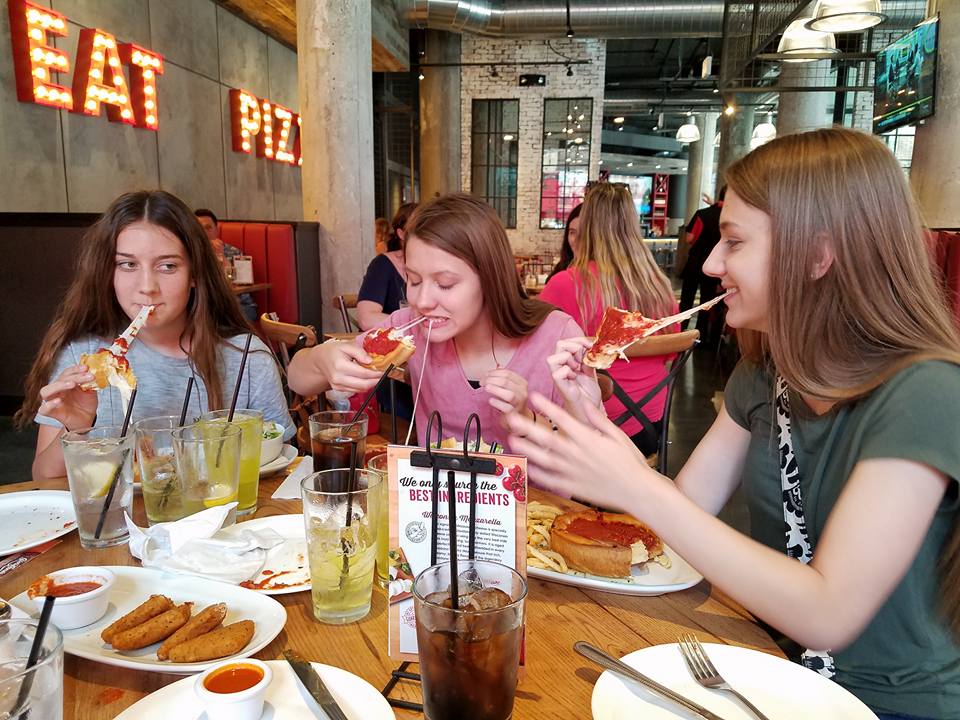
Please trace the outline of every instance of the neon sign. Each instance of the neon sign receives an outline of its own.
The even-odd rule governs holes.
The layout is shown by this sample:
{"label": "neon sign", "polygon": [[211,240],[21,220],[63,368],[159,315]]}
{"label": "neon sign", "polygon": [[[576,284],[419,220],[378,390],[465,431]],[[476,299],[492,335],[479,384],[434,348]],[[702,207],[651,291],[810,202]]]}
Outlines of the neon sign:
{"label": "neon sign", "polygon": [[232,88],[229,93],[232,147],[234,151],[249,154],[255,151],[256,156],[291,165],[302,165],[300,150],[300,116],[284,106],[260,99],[248,91]]}

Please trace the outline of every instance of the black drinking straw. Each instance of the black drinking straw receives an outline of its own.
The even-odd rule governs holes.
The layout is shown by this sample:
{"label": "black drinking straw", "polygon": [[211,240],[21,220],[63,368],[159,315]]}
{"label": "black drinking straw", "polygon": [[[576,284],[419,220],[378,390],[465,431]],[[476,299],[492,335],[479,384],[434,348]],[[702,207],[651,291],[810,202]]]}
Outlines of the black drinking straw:
{"label": "black drinking straw", "polygon": [[[113,474],[98,520],[94,535],[94,539],[99,539],[104,525],[106,515],[113,498],[118,480],[130,451],[127,449],[122,452],[120,462]],[[127,435],[135,400],[137,395],[137,388],[133,387],[121,429],[121,439]]]}
{"label": "black drinking straw", "polygon": [[391,363],[386,369],[376,384],[371,390],[355,413],[350,422],[351,425],[357,422],[374,396],[388,378],[390,372],[394,369],[395,365]]}
{"label": "black drinking straw", "polygon": [[178,427],[182,427],[184,426],[189,403],[194,383],[194,378],[192,374],[188,379],[187,387],[179,419]]}
{"label": "black drinking straw", "polygon": [[248,333],[246,339],[239,370],[231,402],[227,421],[232,423],[237,403],[246,363],[252,338],[252,333]]}
{"label": "black drinking straw", "polygon": [[451,607],[455,610],[459,609],[458,600],[458,571],[457,544],[456,510],[455,487],[455,473],[452,469],[447,474],[448,510],[450,581]]}
{"label": "black drinking straw", "polygon": [[[26,673],[38,663],[44,637],[49,623],[56,597],[47,595],[45,599],[25,668]],[[29,695],[33,681],[33,673],[26,676],[19,691],[15,708],[19,708]],[[21,720],[28,720],[30,709],[20,715]]]}
{"label": "black drinking straw", "polygon": [[[357,459],[357,442],[351,440],[350,445],[350,457],[347,482],[347,501],[345,525],[348,529],[352,523],[352,515],[353,495],[355,488],[355,479]],[[349,572],[349,558],[346,545],[347,541],[344,538],[342,545],[344,551],[343,556],[340,581],[341,588]]]}

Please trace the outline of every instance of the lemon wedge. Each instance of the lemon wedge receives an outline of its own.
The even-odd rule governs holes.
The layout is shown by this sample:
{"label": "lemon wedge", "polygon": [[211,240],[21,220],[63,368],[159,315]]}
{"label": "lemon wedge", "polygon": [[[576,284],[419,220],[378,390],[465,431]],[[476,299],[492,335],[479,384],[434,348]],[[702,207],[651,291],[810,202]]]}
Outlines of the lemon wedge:
{"label": "lemon wedge", "polygon": [[223,505],[238,500],[238,491],[235,490],[231,493],[229,486],[223,485],[216,485],[210,488],[210,495],[203,500],[203,504],[207,508]]}
{"label": "lemon wedge", "polygon": [[90,489],[88,496],[91,498],[101,498],[107,495],[113,476],[117,469],[117,465],[108,461],[94,461],[84,464],[83,469],[83,483],[86,488]]}

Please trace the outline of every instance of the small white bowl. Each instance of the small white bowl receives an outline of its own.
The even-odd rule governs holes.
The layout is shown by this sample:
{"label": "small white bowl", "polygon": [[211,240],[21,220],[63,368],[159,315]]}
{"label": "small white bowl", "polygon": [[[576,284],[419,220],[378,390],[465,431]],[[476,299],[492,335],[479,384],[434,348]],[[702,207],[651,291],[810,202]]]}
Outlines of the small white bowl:
{"label": "small white bowl", "polygon": [[[61,630],[68,630],[90,625],[104,616],[108,607],[108,593],[115,581],[115,574],[103,567],[81,566],[51,572],[46,575],[57,585],[79,582],[98,582],[100,587],[82,594],[58,597],[55,602],[50,620]],[[40,611],[44,604],[44,595],[39,595],[30,598]]]}
{"label": "small white bowl", "polygon": [[[194,682],[195,693],[204,706],[208,720],[258,720],[262,715],[265,696],[272,679],[272,672],[269,666],[257,659],[247,658],[239,660],[228,660],[215,665],[199,675]],[[239,692],[225,693],[214,692],[208,689],[205,684],[206,679],[230,666],[253,666],[262,672],[262,677],[256,684]]]}
{"label": "small white bowl", "polygon": [[280,433],[277,437],[262,440],[260,459],[260,466],[266,465],[276,459],[281,453],[283,446],[283,437],[284,427],[278,423],[274,422],[264,424],[264,431],[271,429]]}

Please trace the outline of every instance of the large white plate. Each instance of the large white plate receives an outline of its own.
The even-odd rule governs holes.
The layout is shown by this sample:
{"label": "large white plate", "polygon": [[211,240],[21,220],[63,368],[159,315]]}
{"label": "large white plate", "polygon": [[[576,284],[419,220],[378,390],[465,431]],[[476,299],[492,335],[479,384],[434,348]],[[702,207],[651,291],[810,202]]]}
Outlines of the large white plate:
{"label": "large white plate", "polygon": [[[386,699],[372,686],[364,680],[342,669],[313,662],[313,666],[350,720],[394,720],[395,716]],[[204,708],[194,693],[195,678],[190,677],[168,685],[150,694],[117,716],[115,720],[169,720],[174,717],[190,720],[206,720],[206,713],[200,714]],[[315,720],[319,716],[311,708],[316,706],[285,661],[268,661],[274,677],[267,691],[262,720]]]}
{"label": "large white plate", "polygon": [[[834,682],[800,665],[772,655],[744,648],[715,644],[704,644],[704,648],[722,676],[769,717],[784,720],[876,720],[876,716],[857,698]],[[728,693],[709,690],[700,686],[689,673],[676,644],[654,646],[628,654],[622,660],[639,671],[727,720],[755,720],[754,716]],[[624,720],[641,717],[645,720],[672,719],[688,715],[676,706],[649,693],[641,686],[605,670],[597,681],[592,696],[592,715],[595,720]]]}
{"label": "large white plate", "polygon": [[272,461],[261,466],[260,465],[259,474],[261,478],[284,469],[297,457],[298,453],[296,448],[288,444],[283,444],[280,455]]}
{"label": "large white plate", "polygon": [[0,517],[4,518],[0,526],[0,556],[22,551],[36,546],[73,531],[76,527],[76,518],[70,493],[66,491],[25,491],[0,495]]}
{"label": "large white plate", "polygon": [[[75,630],[63,630],[64,649],[67,653],[110,665],[154,672],[185,674],[203,671],[220,660],[197,663],[160,662],[156,656],[157,644],[136,651],[118,652],[102,641],[99,634],[105,627],[132,610],[153,594],[164,594],[176,602],[192,601],[194,613],[209,605],[224,601],[228,607],[224,625],[246,619],[255,621],[255,633],[250,643],[238,653],[230,657],[240,658],[251,656],[270,643],[284,627],[287,615],[283,606],[268,596],[233,585],[192,576],[169,574],[155,569],[130,566],[107,567],[116,575],[116,581],[109,591],[109,603],[106,615],[95,623]],[[10,602],[37,618],[39,611],[23,592]]]}
{"label": "large white plate", "polygon": [[695,569],[668,547],[663,550],[671,560],[671,568],[665,568],[653,562],[633,566],[631,578],[616,579],[586,574],[576,571],[566,574],[550,570],[532,567],[527,568],[528,576],[558,583],[623,595],[654,596],[687,589],[699,583],[703,578]]}
{"label": "large white plate", "polygon": [[307,557],[307,548],[304,523],[302,514],[287,514],[253,519],[241,522],[220,531],[217,535],[231,537],[245,530],[258,531],[269,528],[285,538],[285,542],[268,550],[263,570],[252,580],[256,591],[270,595],[286,594],[310,590],[311,582]]}

